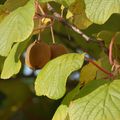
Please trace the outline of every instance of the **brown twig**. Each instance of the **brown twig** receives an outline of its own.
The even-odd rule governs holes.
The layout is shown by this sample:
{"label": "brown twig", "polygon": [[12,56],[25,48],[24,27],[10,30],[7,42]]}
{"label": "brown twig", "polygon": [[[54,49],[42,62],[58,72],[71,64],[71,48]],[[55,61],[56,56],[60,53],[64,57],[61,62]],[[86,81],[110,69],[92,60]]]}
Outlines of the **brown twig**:
{"label": "brown twig", "polygon": [[91,38],[89,37],[81,31],[75,26],[69,23],[64,19],[60,16],[56,15],[58,16],[46,15],[47,14],[43,15],[42,15],[38,13],[36,13],[36,15],[42,17],[40,18],[45,18],[43,17],[48,18],[49,18],[53,20],[56,20],[64,24],[70,28],[74,31],[82,36],[87,42],[91,40]]}
{"label": "brown twig", "polygon": [[60,14],[54,11],[54,10],[48,2],[47,6],[49,11],[53,12],[54,18],[61,22],[70,28],[74,31],[81,35],[86,41],[89,41],[90,39],[90,37],[89,37],[80,30],[75,26],[69,23],[62,17],[61,16]]}
{"label": "brown twig", "polygon": [[83,33],[83,32],[74,25],[69,23],[69,22],[65,20],[67,19],[65,19],[58,13],[54,10],[52,6],[48,3],[47,6],[48,10],[54,14],[50,15],[37,13],[35,15],[35,19],[36,17],[39,18],[50,18],[52,22],[53,19],[53,21],[56,20],[60,22],[71,29],[75,32],[82,36],[86,42],[94,42],[98,44],[104,51],[107,55],[108,53],[108,49],[106,48],[104,43],[103,40],[100,41],[94,38],[92,38]]}
{"label": "brown twig", "polygon": [[[91,38],[85,34],[75,26],[69,23],[62,17],[61,16],[60,14],[54,11],[54,10],[48,2],[47,6],[49,11],[50,11],[54,14],[53,15],[49,15],[36,13],[37,16],[42,18],[46,17],[44,18],[50,18],[52,20],[56,20],[62,23],[70,28],[74,31],[82,36],[87,42],[91,41],[95,41],[95,40]],[[113,77],[114,75],[110,72],[101,67],[93,61],[93,60],[86,57],[85,59],[93,64],[102,71],[108,75],[108,76]],[[106,51],[106,48],[107,47],[103,46],[103,42],[102,45],[102,47],[104,47]],[[96,41],[98,44],[100,44],[101,47],[101,43]]]}
{"label": "brown twig", "polygon": [[34,29],[33,32],[34,33],[36,31],[41,31],[39,30],[49,28],[54,25],[53,24],[52,22],[46,26],[44,24],[42,27],[42,25],[39,27]]}
{"label": "brown twig", "polygon": [[93,61],[93,60],[86,57],[85,58],[86,60],[94,65],[99,69],[109,76],[111,77],[115,76],[113,74],[100,66]]}
{"label": "brown twig", "polygon": [[104,43],[103,40],[100,41],[94,38],[92,38],[83,33],[80,29],[78,29],[75,25],[71,24],[63,18],[60,14],[55,11],[49,3],[47,5],[49,11],[53,13],[54,14],[50,15],[44,14],[45,15],[37,13],[36,12],[36,16],[38,16],[40,18],[45,18],[43,17],[48,18],[50,18],[52,20],[56,20],[60,22],[71,29],[75,32],[82,36],[86,42],[94,42],[98,44],[104,51],[107,55],[108,53],[108,49],[106,48]]}

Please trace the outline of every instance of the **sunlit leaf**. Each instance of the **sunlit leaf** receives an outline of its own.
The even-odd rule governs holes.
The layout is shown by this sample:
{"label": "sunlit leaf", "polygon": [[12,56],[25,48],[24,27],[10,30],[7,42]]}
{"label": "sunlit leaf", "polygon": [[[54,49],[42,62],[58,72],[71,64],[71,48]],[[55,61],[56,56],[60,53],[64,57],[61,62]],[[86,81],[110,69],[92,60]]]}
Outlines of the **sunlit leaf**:
{"label": "sunlit leaf", "polygon": [[[80,73],[80,83],[82,83],[86,84],[92,80],[94,80],[96,76],[98,68],[94,65],[92,63],[88,63],[90,64],[85,65],[82,69]],[[101,63],[97,62],[95,63],[99,64]]]}
{"label": "sunlit leaf", "polygon": [[2,80],[3,79],[7,79],[16,74],[20,71],[21,65],[21,64],[20,60],[19,60],[22,53],[26,46],[28,42],[28,40],[24,41],[20,43],[16,43],[11,50],[10,53],[5,60],[3,68],[1,75]]}
{"label": "sunlit leaf", "polygon": [[23,41],[28,38],[31,33],[34,26],[33,19],[34,11],[35,13],[34,6],[34,0],[30,0],[25,6],[21,7],[18,8],[7,15],[0,23],[0,55],[5,56],[7,56],[10,50],[13,43],[15,42],[19,42]]}
{"label": "sunlit leaf", "polygon": [[120,13],[120,0],[108,0],[110,1],[106,0],[85,0],[86,10],[87,17],[93,22],[95,23],[102,24],[106,22],[110,16],[114,13]]}
{"label": "sunlit leaf", "polygon": [[68,10],[66,15],[66,19],[71,19],[69,18],[73,17],[73,15],[71,11],[69,10]]}
{"label": "sunlit leaf", "polygon": [[55,115],[53,116],[52,120],[66,120],[67,115],[68,113],[68,109],[67,105],[60,105],[56,112],[55,111]]}
{"label": "sunlit leaf", "polygon": [[[120,80],[115,80],[110,82],[110,81],[101,80],[95,81],[97,80],[93,81],[87,86],[81,90],[80,94],[81,94],[80,98],[72,102],[71,103],[69,108],[69,112],[70,120],[119,120],[120,116],[120,107],[119,109],[120,103]],[[98,86],[97,88],[90,91],[90,88],[91,90],[93,86]],[[98,85],[99,83],[99,87]]]}
{"label": "sunlit leaf", "polygon": [[21,64],[20,60],[15,60],[15,54],[17,50],[19,43],[16,43],[12,49],[10,53],[6,59],[5,61],[1,75],[1,76],[2,79],[6,79],[19,72],[20,68],[21,68]]}
{"label": "sunlit leaf", "polygon": [[72,72],[81,68],[82,65],[84,60],[84,54],[78,54],[73,53],[69,54],[63,55],[57,58],[52,60],[42,69],[38,75],[36,80],[35,83],[35,90],[37,95],[39,96],[44,95],[52,99],[57,99],[61,98],[64,94],[66,89],[66,84],[67,78],[70,74]]}

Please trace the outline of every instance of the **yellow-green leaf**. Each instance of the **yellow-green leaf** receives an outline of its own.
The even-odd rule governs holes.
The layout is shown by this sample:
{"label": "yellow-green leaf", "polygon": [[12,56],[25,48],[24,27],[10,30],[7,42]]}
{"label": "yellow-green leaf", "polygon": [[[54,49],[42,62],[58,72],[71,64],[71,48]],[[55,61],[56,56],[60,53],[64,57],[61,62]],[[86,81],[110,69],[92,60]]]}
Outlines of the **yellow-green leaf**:
{"label": "yellow-green leaf", "polygon": [[120,0],[85,0],[86,10],[87,17],[93,22],[98,24],[102,24],[106,22],[113,13],[120,13]]}
{"label": "yellow-green leaf", "polygon": [[52,60],[46,64],[46,66],[42,69],[38,75],[36,80],[35,83],[35,87],[36,95],[40,96],[43,95],[44,95],[52,99],[58,99],[62,97],[65,93],[66,89],[66,84],[67,78],[70,74],[72,72],[81,68],[82,65],[84,60],[84,54],[70,53],[71,54],[66,54],[61,56],[57,58]]}
{"label": "yellow-green leaf", "polygon": [[[120,116],[120,107],[119,109],[120,103],[120,80],[106,81],[108,80],[97,80],[93,81],[87,86],[80,91],[81,96],[80,97],[80,98],[72,102],[71,103],[69,108],[69,112],[70,120],[119,120]],[[94,86],[97,86],[96,90],[95,88],[94,89],[91,87],[96,87]],[[92,89],[94,90],[91,90]]]}
{"label": "yellow-green leaf", "polygon": [[53,116],[52,120],[66,120],[67,115],[68,113],[68,109],[67,105],[60,105],[56,112],[55,111],[55,115]]}
{"label": "yellow-green leaf", "polygon": [[[80,83],[82,83],[86,84],[92,80],[94,80],[95,79],[98,68],[94,65],[92,63],[88,63],[90,64],[85,65],[82,69],[80,73]],[[99,64],[101,63],[97,62],[95,63]]]}
{"label": "yellow-green leaf", "polygon": [[29,40],[30,39],[27,40],[20,43],[16,43],[11,50],[9,54],[5,60],[3,67],[3,69],[1,75],[2,80],[3,79],[7,79],[16,74],[20,71],[21,65],[20,59],[19,61],[21,55],[25,48]]}
{"label": "yellow-green leaf", "polygon": [[10,53],[6,59],[4,63],[3,69],[1,74],[1,78],[3,79],[7,79],[13,75],[19,72],[20,68],[21,68],[21,64],[20,60],[15,60],[15,54],[17,50],[19,43],[16,43],[13,47],[11,51],[10,52]]}
{"label": "yellow-green leaf", "polygon": [[5,16],[3,20],[0,23],[0,55],[5,56],[7,56],[14,42],[20,42],[26,40],[30,35],[33,29],[34,25],[33,21],[33,17],[35,12],[34,5],[34,0],[29,0],[29,2],[23,6],[18,8],[13,11],[8,14],[10,15]]}

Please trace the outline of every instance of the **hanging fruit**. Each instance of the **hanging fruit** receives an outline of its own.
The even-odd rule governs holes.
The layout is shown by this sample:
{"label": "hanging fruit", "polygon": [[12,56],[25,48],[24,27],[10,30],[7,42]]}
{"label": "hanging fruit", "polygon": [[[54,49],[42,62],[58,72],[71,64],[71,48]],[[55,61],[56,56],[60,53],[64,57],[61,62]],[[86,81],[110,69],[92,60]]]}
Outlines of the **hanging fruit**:
{"label": "hanging fruit", "polygon": [[40,69],[50,60],[51,56],[50,46],[44,42],[39,40],[36,40],[36,41],[29,45],[28,49],[27,47],[25,62],[27,66],[33,69]]}
{"label": "hanging fruit", "polygon": [[61,55],[68,53],[68,49],[63,45],[62,44],[58,44],[54,43],[55,44],[50,45],[51,51],[51,59],[55,58]]}

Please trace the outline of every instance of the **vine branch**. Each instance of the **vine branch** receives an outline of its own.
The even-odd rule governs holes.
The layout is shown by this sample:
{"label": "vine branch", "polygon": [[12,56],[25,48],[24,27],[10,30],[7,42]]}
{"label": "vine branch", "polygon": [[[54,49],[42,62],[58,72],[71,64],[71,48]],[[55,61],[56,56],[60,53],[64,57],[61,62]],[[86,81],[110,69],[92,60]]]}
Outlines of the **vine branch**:
{"label": "vine branch", "polygon": [[[60,14],[55,11],[49,3],[47,3],[47,7],[49,11],[53,13],[53,15],[48,15],[44,13],[45,14],[36,13],[36,17],[37,16],[41,18],[50,18],[52,22],[53,21],[56,20],[60,22],[71,29],[75,32],[79,34],[80,36],[84,38],[86,42],[88,42],[92,41],[98,43],[104,50],[108,55],[108,50],[105,46],[103,40],[96,40],[88,36],[82,32],[82,31],[72,24],[71,24],[64,19]],[[112,73],[101,67],[93,61],[93,60],[86,57],[84,58],[89,62],[93,64],[99,69],[109,76],[112,77],[114,76]]]}
{"label": "vine branch", "polygon": [[97,39],[92,37],[92,38],[88,36],[75,26],[76,25],[71,24],[58,13],[56,12],[52,6],[48,3],[47,2],[47,7],[49,11],[53,13],[54,14],[50,15],[44,14],[45,15],[38,13],[36,13],[36,17],[37,16],[40,18],[45,18],[43,17],[48,18],[49,18],[53,20],[56,20],[60,22],[71,29],[75,32],[79,34],[86,42],[94,42],[98,44],[104,51],[107,55],[108,54],[108,50],[105,45],[103,40],[97,40]]}
{"label": "vine branch", "polygon": [[48,10],[52,12],[54,16],[54,18],[61,22],[70,28],[74,31],[81,35],[86,41],[90,41],[91,38],[89,37],[80,30],[75,26],[67,22],[59,13],[55,12],[55,11],[49,3],[47,5]]}
{"label": "vine branch", "polygon": [[111,77],[115,76],[113,74],[100,66],[93,61],[93,60],[86,57],[85,58],[86,60],[94,65],[103,72],[109,76]]}
{"label": "vine branch", "polygon": [[[95,39],[96,38],[92,38],[88,36],[75,26],[76,25],[70,24],[67,20],[66,22],[66,18],[65,20],[60,14],[56,12],[52,6],[48,3],[47,2],[47,7],[49,11],[53,13],[53,15],[48,15],[44,13],[45,14],[41,14],[37,12],[36,11],[35,18],[37,17],[42,18],[49,18],[53,20],[56,20],[60,22],[71,29],[75,32],[77,33],[82,37],[83,37],[86,42],[88,42],[92,41],[97,43],[102,47],[107,54],[106,50],[107,52],[108,50],[105,46],[103,40],[100,41]],[[40,8],[40,6],[37,7]]]}
{"label": "vine branch", "polygon": [[113,55],[112,50],[113,52],[113,47],[115,40],[115,35],[114,35],[111,40],[109,47],[109,61],[112,66],[114,64],[113,59]]}

